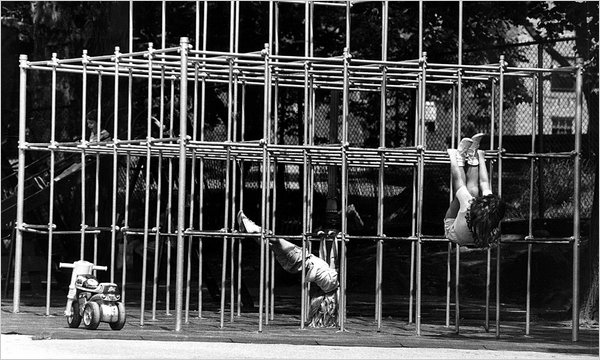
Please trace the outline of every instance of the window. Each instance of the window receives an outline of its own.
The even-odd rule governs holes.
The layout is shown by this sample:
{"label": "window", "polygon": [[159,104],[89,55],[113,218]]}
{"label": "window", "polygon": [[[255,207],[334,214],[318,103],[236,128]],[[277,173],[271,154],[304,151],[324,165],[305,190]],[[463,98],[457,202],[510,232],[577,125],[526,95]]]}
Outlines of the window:
{"label": "window", "polygon": [[552,134],[572,134],[573,117],[552,117]]}
{"label": "window", "polygon": [[431,132],[435,132],[435,124],[437,117],[437,110],[436,103],[433,101],[426,101],[425,104],[424,115],[424,119],[427,130]]}
{"label": "window", "polygon": [[[552,72],[551,77],[551,91],[556,92],[571,92],[575,91],[575,77],[573,73],[567,72]],[[569,63],[574,64],[576,59],[572,57],[564,57]]]}

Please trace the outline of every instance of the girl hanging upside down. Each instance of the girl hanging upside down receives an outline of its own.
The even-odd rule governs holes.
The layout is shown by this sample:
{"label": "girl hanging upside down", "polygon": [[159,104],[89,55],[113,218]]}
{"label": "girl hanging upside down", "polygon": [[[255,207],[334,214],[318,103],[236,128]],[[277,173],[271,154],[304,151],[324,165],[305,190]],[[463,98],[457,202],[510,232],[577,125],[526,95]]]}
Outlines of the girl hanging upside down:
{"label": "girl hanging upside down", "polygon": [[[306,281],[314,283],[318,287],[311,287],[311,298],[309,314],[310,323],[309,327],[333,327],[337,325],[338,306],[337,291],[339,285],[338,278],[338,274],[335,268],[335,264],[330,265],[320,258],[306,251],[305,262],[305,275]],[[294,273],[302,272],[302,248],[297,246],[286,240],[279,238],[269,238],[270,248],[273,251],[278,262],[287,272]],[[240,210],[237,216],[239,231],[249,233],[260,233],[262,229],[251,220]]]}
{"label": "girl hanging upside down", "polygon": [[461,246],[486,248],[497,243],[500,237],[499,224],[505,213],[505,203],[496,195],[492,193],[485,161],[484,152],[479,150],[479,144],[485,134],[477,134],[470,138],[463,138],[456,149],[447,149],[450,157],[452,181],[455,195],[446,213],[444,221],[445,237]]}

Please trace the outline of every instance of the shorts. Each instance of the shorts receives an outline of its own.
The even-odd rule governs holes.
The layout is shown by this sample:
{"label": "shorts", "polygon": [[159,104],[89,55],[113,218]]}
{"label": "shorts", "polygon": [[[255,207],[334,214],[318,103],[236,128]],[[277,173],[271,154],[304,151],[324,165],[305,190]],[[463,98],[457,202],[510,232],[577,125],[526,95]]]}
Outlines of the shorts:
{"label": "shorts", "polygon": [[302,249],[297,246],[292,250],[285,253],[276,253],[276,259],[278,262],[287,272],[294,273],[300,272],[302,269]]}
{"label": "shorts", "polygon": [[445,237],[449,240],[461,246],[474,246],[474,240],[471,232],[468,228],[466,220],[466,212],[461,212],[458,213],[456,218],[445,218],[444,223]]}

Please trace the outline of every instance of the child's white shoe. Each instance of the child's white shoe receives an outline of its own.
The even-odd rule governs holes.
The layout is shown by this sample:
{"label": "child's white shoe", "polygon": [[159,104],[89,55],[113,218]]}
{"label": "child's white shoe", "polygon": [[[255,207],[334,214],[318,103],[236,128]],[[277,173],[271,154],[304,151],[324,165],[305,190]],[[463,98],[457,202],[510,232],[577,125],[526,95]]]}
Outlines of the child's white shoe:
{"label": "child's white shoe", "polygon": [[240,232],[255,233],[260,233],[262,228],[257,225],[244,214],[242,210],[240,210],[237,215],[237,220]]}
{"label": "child's white shoe", "polygon": [[467,150],[467,154],[466,158],[469,165],[474,166],[479,166],[478,151],[481,140],[485,135],[484,133],[480,133],[473,135],[471,138],[472,142],[470,147]]}
{"label": "child's white shoe", "polygon": [[463,138],[460,142],[457,148],[456,155],[456,161],[457,159],[458,166],[464,166],[465,162],[465,160],[468,156],[468,151],[470,148],[473,142],[473,140],[469,138]]}

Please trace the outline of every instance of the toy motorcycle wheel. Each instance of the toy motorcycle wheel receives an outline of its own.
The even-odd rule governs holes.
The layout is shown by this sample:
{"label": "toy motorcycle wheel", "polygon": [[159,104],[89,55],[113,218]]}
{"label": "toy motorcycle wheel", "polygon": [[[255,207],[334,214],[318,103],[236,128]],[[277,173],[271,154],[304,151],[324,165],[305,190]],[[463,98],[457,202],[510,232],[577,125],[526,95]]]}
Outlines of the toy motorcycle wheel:
{"label": "toy motorcycle wheel", "polygon": [[126,319],[125,307],[123,303],[121,302],[117,302],[116,304],[118,312],[118,317],[117,321],[109,323],[110,326],[112,330],[121,330],[123,327],[125,323]]}
{"label": "toy motorcycle wheel", "polygon": [[70,328],[76,328],[80,325],[82,318],[79,312],[79,304],[76,300],[72,303],[71,310],[71,315],[67,317],[67,322]]}
{"label": "toy motorcycle wheel", "polygon": [[99,304],[95,302],[90,302],[85,305],[83,316],[83,320],[84,324],[87,329],[93,330],[97,328],[100,322],[101,316],[101,312]]}

